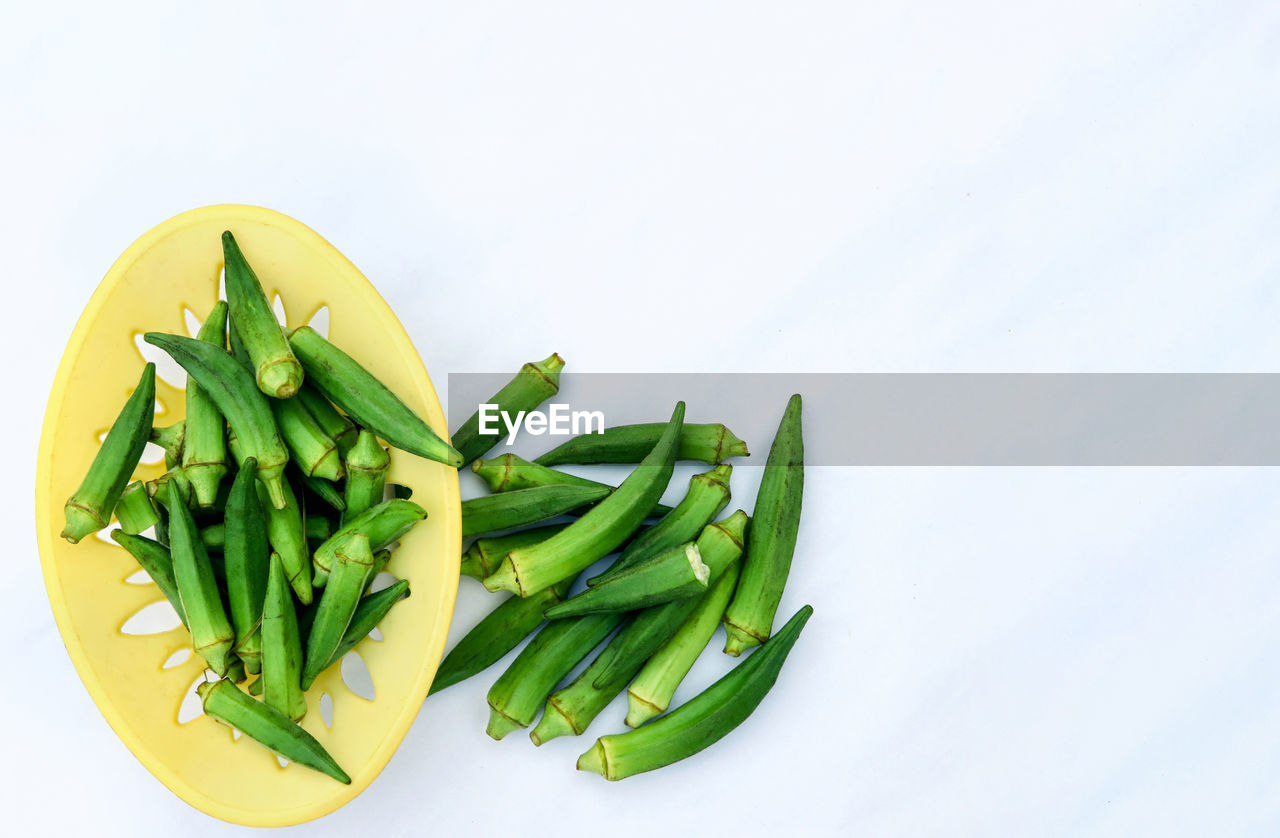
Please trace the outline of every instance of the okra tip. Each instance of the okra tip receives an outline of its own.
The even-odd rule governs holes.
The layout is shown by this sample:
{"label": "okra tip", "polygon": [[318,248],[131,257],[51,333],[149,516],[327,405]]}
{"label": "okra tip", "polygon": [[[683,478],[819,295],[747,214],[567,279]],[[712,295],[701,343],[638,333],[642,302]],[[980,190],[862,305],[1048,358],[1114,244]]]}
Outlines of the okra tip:
{"label": "okra tip", "polygon": [[546,703],[542,716],[538,723],[530,733],[530,739],[537,746],[560,736],[580,734],[569,718],[558,706],[553,700],[549,699]]}
{"label": "okra tip", "polygon": [[490,710],[490,716],[486,731],[487,735],[496,740],[500,740],[510,733],[526,726],[510,718],[491,705]]}
{"label": "okra tip", "polygon": [[78,543],[83,537],[99,530],[106,526],[92,510],[78,504],[68,503],[64,509],[66,523],[59,536],[74,544]]}
{"label": "okra tip", "polygon": [[616,777],[610,776],[608,769],[607,756],[601,740],[597,739],[594,745],[579,757],[576,764],[577,770],[596,773],[608,780],[616,781]]}

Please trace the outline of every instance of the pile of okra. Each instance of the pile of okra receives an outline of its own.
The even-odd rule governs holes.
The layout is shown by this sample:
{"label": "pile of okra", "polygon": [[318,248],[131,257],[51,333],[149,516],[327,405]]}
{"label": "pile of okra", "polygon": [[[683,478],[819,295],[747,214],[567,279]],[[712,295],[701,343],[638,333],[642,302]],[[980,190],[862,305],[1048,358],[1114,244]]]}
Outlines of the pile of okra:
{"label": "pile of okra", "polygon": [[[461,556],[461,574],[481,580],[486,590],[511,594],[456,644],[441,664],[431,688],[432,694],[485,670],[537,631],[488,692],[489,735],[496,739],[539,720],[529,733],[535,745],[563,735],[579,735],[626,688],[628,733],[601,736],[578,760],[577,767],[616,780],[682,760],[713,744],[746,719],[769,691],[813,609],[805,605],[774,634],[773,624],[795,549],[802,500],[803,460],[800,395],[790,398],[772,444],[751,518],[741,508],[717,520],[729,504],[731,466],[723,461],[748,454],[746,445],[722,424],[684,424],[685,403],[679,402],[666,423],[617,426],[572,439],[530,462],[511,454],[479,459],[504,437],[480,434],[478,412],[452,436],[453,445],[493,493],[462,502],[463,536],[476,536]],[[562,358],[556,356],[528,365],[489,401],[508,414],[533,410],[558,390]],[[700,694],[668,713],[673,694],[723,620],[730,656],[760,647]],[[684,498],[673,508],[659,504],[679,460],[703,461],[713,468],[691,478]],[[555,465],[636,464],[618,487],[563,472]],[[613,554],[605,571],[575,584],[590,567]],[[561,684],[603,642],[603,648],[574,680]]]}
{"label": "pile of okra", "polygon": [[[349,776],[313,737],[297,724],[308,709],[304,694],[319,674],[340,660],[409,590],[405,579],[371,593],[370,586],[390,558],[389,548],[428,513],[385,482],[391,457],[379,442],[457,468],[461,456],[368,370],[307,325],[287,332],[278,323],[259,280],[230,232],[223,233],[226,300],[216,302],[195,338],[148,331],[145,341],[167,352],[188,374],[183,422],[155,428],[155,365],[150,363],[106,436],[82,483],[66,504],[63,537],[73,543],[119,520],[110,536],[133,555],[170,602],[189,633],[193,648],[219,678],[197,688],[206,715],[237,729],[287,759],[349,784]],[[167,472],[155,481],[130,483],[148,440],[164,448]]]}

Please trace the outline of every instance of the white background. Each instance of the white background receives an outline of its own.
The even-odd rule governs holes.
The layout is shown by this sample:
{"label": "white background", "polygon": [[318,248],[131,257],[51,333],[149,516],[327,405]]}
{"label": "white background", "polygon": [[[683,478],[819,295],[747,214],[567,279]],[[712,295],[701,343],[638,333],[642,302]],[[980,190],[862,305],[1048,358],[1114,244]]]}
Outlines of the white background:
{"label": "white background", "polygon": [[[316,3],[0,4],[0,236],[8,304],[2,316],[6,385],[0,632],[8,641],[0,690],[0,800],[10,834],[221,835],[244,832],[195,812],[155,781],[114,736],[85,692],[59,640],[41,580],[31,514],[37,439],[52,375],[81,308],[119,252],[153,224],[186,209],[218,202],[258,203],[291,214],[328,238],[374,282],[403,320],[440,388],[448,372],[503,371],[558,350],[576,371],[1276,371],[1280,357],[1280,8],[1273,2],[1075,2],[1065,3],[400,3],[359,10]],[[1275,835],[1280,828],[1280,511],[1272,469],[811,469],[803,525],[783,616],[809,601],[817,610],[773,692],[750,720],[714,748],[673,768],[614,784],[572,770],[590,735],[533,748],[525,737],[486,738],[484,693],[498,669],[428,700],[395,758],[368,791],[334,815],[294,831],[309,835],[665,835]],[[452,638],[476,621],[489,602],[465,579]],[[717,650],[689,678],[705,684],[726,666]],[[621,701],[598,718],[590,734],[620,730]],[[757,480],[744,468],[735,490],[748,503]]]}

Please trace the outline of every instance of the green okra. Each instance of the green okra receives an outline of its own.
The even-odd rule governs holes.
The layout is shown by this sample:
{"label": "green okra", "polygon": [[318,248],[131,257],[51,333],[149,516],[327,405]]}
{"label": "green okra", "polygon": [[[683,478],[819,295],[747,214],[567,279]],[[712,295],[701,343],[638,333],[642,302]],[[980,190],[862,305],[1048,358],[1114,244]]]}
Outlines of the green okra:
{"label": "green okra", "polygon": [[[245,667],[245,674],[260,674],[261,670],[262,640],[261,625],[260,622],[244,640],[238,642],[235,651]],[[244,679],[234,679],[239,681]]]}
{"label": "green okra", "polygon": [[144,340],[166,351],[210,396],[230,427],[239,450],[238,460],[251,456],[257,461],[259,478],[267,488],[272,504],[278,508],[285,504],[282,473],[288,460],[288,452],[279,434],[267,399],[259,391],[249,372],[226,351],[210,344],[177,335],[149,332],[144,335]]}
{"label": "green okra", "polygon": [[[699,598],[686,598],[647,608],[636,614],[572,683],[548,698],[547,709],[531,737],[536,744],[564,735],[582,733],[596,716],[618,695],[644,664],[679,628],[698,603]],[[697,543],[703,560],[710,570],[709,579],[713,584],[742,553],[747,516],[739,510],[721,522],[709,524],[699,536]]]}
{"label": "green okra", "polygon": [[318,586],[323,586],[327,582],[336,548],[352,535],[358,532],[367,535],[373,551],[382,550],[406,533],[416,524],[427,517],[427,511],[411,501],[399,499],[391,499],[368,509],[347,521],[316,549],[312,557],[313,581]]}
{"label": "green okra", "polygon": [[174,575],[173,559],[168,547],[157,541],[138,535],[129,534],[119,529],[111,531],[110,536],[114,541],[125,549],[135,558],[173,607],[185,627],[187,620]]}
{"label": "green okra", "polygon": [[577,769],[598,773],[611,781],[665,766],[695,754],[718,741],[744,721],[760,703],[773,686],[784,663],[812,612],[812,608],[806,604],[763,647],[701,693],[668,715],[636,730],[602,737],[578,759]]}
{"label": "green okra", "polygon": [[483,496],[463,501],[461,505],[461,518],[464,537],[521,527],[561,515],[571,510],[597,502],[609,495],[609,489],[567,485],[550,485]]}
{"label": "green okra", "polygon": [[709,471],[691,477],[687,493],[676,509],[628,544],[617,560],[602,574],[587,580],[587,585],[592,586],[667,549],[696,538],[698,533],[727,506],[731,496],[729,484],[732,467],[722,463]]}
{"label": "green okra", "polygon": [[295,356],[257,276],[246,260],[232,233],[226,230],[222,235],[225,266],[224,275],[230,318],[235,325],[238,338],[252,363],[256,386],[264,395],[286,400],[296,394],[304,379],[303,367]]}
{"label": "green okra", "polygon": [[798,533],[803,491],[803,444],[801,422],[801,396],[797,394],[790,398],[771,447],[761,481],[752,518],[752,534],[747,546],[738,587],[724,617],[727,639],[724,653],[736,656],[746,649],[764,642],[770,635],[774,616],[787,580]]}
{"label": "green okra", "polygon": [[183,468],[179,465],[174,467],[157,478],[144,484],[148,492],[153,498],[159,496],[160,492],[168,487],[178,491],[184,502],[190,507],[194,500],[194,493],[193,488]]}
{"label": "green okra", "polygon": [[380,446],[372,433],[363,430],[358,433],[357,442],[346,455],[347,478],[344,487],[345,518],[353,517],[383,501],[386,474],[390,464],[390,454]]}
{"label": "green okra", "polygon": [[355,445],[360,429],[345,416],[340,413],[334,406],[309,383],[305,383],[296,396],[316,420],[322,429],[336,442],[341,456],[345,459],[348,451]]}
{"label": "green okra", "polygon": [[183,445],[185,436],[185,421],[181,420],[171,425],[162,427],[153,427],[148,440],[164,449],[165,467],[168,471],[181,463]]}
{"label": "green okra", "polygon": [[64,510],[66,522],[60,536],[75,544],[82,538],[107,526],[123,491],[139,461],[151,433],[155,409],[155,364],[147,362],[137,385],[110,428],[81,484],[65,503]]}
{"label": "green okra", "polygon": [[342,494],[332,481],[306,475],[294,468],[293,472],[305,488],[322,500],[334,510],[340,512],[345,510],[345,503]]}
{"label": "green okra", "polygon": [[631,611],[699,595],[707,590],[710,570],[701,558],[700,552],[695,543],[689,542],[663,551],[646,561],[638,563],[565,601],[549,607],[544,613],[548,619],[559,619],[593,613],[612,611]]}
{"label": "green okra", "polygon": [[175,580],[195,652],[205,659],[211,669],[220,676],[227,674],[234,641],[234,632],[223,607],[220,593],[208,555],[203,546],[187,505],[170,483],[162,495],[169,513],[171,551]]}
{"label": "green okra", "polygon": [[360,531],[348,537],[335,548],[329,578],[321,596],[308,636],[301,685],[303,690],[309,689],[314,680],[328,664],[349,626],[366,585],[372,574],[374,559],[368,536]]}
{"label": "green okra", "polygon": [[515,531],[506,535],[478,538],[462,554],[459,573],[480,580],[496,570],[498,565],[511,550],[536,544],[563,530],[569,524],[552,524]]}
{"label": "green okra", "polygon": [[[548,466],[568,464],[637,463],[651,450],[666,428],[663,422],[608,427],[602,434],[584,434],[577,436],[536,458],[535,463]],[[683,426],[676,455],[677,460],[692,460],[714,465],[732,457],[749,456],[746,444],[721,423],[711,424],[688,424]]]}
{"label": "green okra", "polygon": [[291,460],[304,475],[328,480],[339,480],[344,474],[342,462],[336,443],[323,429],[301,402],[295,399],[272,399],[270,404],[280,434],[291,455]]}
{"label": "green okra", "polygon": [[238,688],[230,680],[224,680],[202,683],[197,688],[205,713],[212,718],[238,730],[289,761],[317,770],[338,781],[349,785],[352,780],[314,737],[273,706],[256,700]]}
{"label": "green okra", "polygon": [[134,481],[125,487],[115,507],[115,515],[125,533],[136,535],[155,525],[160,520],[150,496],[143,481]]}
{"label": "green okra", "polygon": [[[368,636],[396,603],[410,595],[409,583],[405,580],[397,580],[388,587],[361,598],[342,639],[322,669],[326,669],[338,662],[362,640]],[[377,571],[377,555],[375,555],[375,576]]]}
{"label": "green okra", "polygon": [[[488,460],[476,460],[471,465],[472,471],[486,483],[490,491],[498,493],[549,485],[571,485],[595,487],[613,491],[614,486],[569,474],[525,460],[513,454],[504,454]],[[665,515],[671,511],[671,507],[658,503],[650,512],[650,516]]]}
{"label": "green okra", "polygon": [[[187,382],[185,397],[186,412],[181,464],[192,485],[196,501],[200,507],[207,508],[214,504],[220,484],[227,471],[227,455],[224,419],[213,399],[196,380],[192,379]],[[224,350],[227,318],[227,303],[218,301],[198,331],[196,339]]]}
{"label": "green okra", "polygon": [[532,722],[549,693],[588,653],[613,632],[624,617],[620,614],[600,614],[548,624],[531,640],[486,694],[491,716],[486,733],[496,740],[514,730],[526,727]]}
{"label": "green okra", "polygon": [[527,598],[511,596],[500,604],[458,642],[441,663],[431,686],[429,695],[481,672],[503,657],[545,621],[542,612],[547,607],[564,599],[572,580],[566,580]]}
{"label": "green okra", "polygon": [[256,461],[249,457],[240,467],[232,483],[225,510],[224,539],[223,551],[230,615],[236,638],[235,648],[249,670],[254,671],[260,658],[260,641],[251,641],[261,623],[270,567],[270,554],[266,517],[257,490]]}
{"label": "green okra", "polygon": [[277,508],[261,496],[265,491],[259,479],[258,489],[266,521],[267,536],[271,549],[279,555],[288,580],[295,594],[303,605],[312,601],[312,576],[311,553],[306,536],[304,513],[297,497],[288,481],[281,481],[284,503]]}
{"label": "green okra", "polygon": [[307,373],[308,379],[322,395],[357,422],[393,446],[425,458],[458,467],[462,465],[462,456],[438,435],[385,385],[353,359],[309,327],[303,326],[290,333],[289,341]]}
{"label": "green okra", "polygon": [[[565,362],[558,354],[554,354],[538,363],[525,363],[515,377],[488,400],[485,405],[495,405],[498,412],[514,416],[533,410],[558,392],[560,374]],[[496,433],[486,434],[480,432],[480,412],[478,411],[461,425],[452,437],[453,446],[462,454],[464,466],[482,456],[506,437],[508,432],[499,421]]]}
{"label": "green okra", "polygon": [[[673,473],[675,453],[685,410],[685,403],[679,401],[665,430],[652,449],[620,486],[563,531],[541,543],[510,552],[496,572],[483,581],[490,591],[507,590],[524,596],[579,573],[617,547],[640,526],[648,512],[662,495]],[[509,497],[511,493],[494,497]]]}
{"label": "green okra", "polygon": [[[201,537],[207,551],[222,553],[226,542],[226,525],[222,522],[216,522],[201,528]],[[305,536],[308,542],[322,542],[332,535],[332,526],[326,518],[309,514],[304,521]]]}
{"label": "green okra", "polygon": [[649,659],[628,689],[628,711],[625,721],[626,726],[636,728],[652,718],[666,711],[676,690],[712,637],[719,624],[738,579],[740,563],[735,562],[727,568],[672,637]]}
{"label": "green okra", "polygon": [[261,679],[264,701],[292,720],[301,720],[307,709],[300,682],[303,664],[302,649],[297,616],[284,567],[279,556],[272,553],[267,589],[261,623]]}

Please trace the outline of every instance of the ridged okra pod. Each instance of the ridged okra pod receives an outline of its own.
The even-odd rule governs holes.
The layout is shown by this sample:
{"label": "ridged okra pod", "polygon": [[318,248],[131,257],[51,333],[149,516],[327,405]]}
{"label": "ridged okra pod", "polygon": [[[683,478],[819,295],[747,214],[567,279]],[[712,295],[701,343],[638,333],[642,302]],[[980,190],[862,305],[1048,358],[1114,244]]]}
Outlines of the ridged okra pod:
{"label": "ridged okra pod", "polygon": [[[321,671],[335,664],[376,628],[394,605],[401,600],[408,597],[410,593],[409,583],[405,580],[397,580],[389,586],[379,591],[365,596],[360,599],[343,638],[331,655]],[[377,570],[377,556],[375,556],[375,574]]]}
{"label": "ridged okra pod", "polygon": [[463,552],[460,564],[460,574],[480,580],[494,572],[507,553],[515,549],[532,545],[543,541],[564,529],[569,524],[553,524],[519,530],[505,535],[478,538]]}
{"label": "ridged okra pod", "polygon": [[264,701],[295,721],[304,717],[307,708],[300,684],[303,663],[301,642],[296,611],[283,565],[278,555],[272,554],[270,561],[270,568],[261,626],[261,681]]}
{"label": "ridged okra pod", "polygon": [[[185,395],[186,414],[184,439],[182,451],[182,466],[192,485],[196,501],[201,508],[208,508],[214,504],[220,484],[227,471],[227,456],[224,419],[213,399],[196,380],[190,379],[187,383]],[[227,303],[218,301],[197,333],[196,339],[224,350],[227,318]]]}
{"label": "ridged okra pod", "polygon": [[235,323],[237,335],[252,363],[255,385],[264,395],[286,400],[296,394],[304,379],[303,367],[293,353],[262,286],[231,232],[226,230],[222,235],[225,266],[225,284],[231,320]]}
{"label": "ridged okra pod", "polygon": [[461,518],[464,537],[521,527],[555,517],[602,500],[609,495],[609,489],[567,485],[551,485],[519,490],[469,499],[461,503]]}
{"label": "ridged okra pod", "polygon": [[303,690],[309,689],[314,680],[328,664],[349,626],[368,580],[372,574],[374,559],[368,535],[356,531],[335,548],[329,578],[321,596],[308,636],[301,685]]}
{"label": "ridged okra pod", "polygon": [[[542,361],[525,363],[515,376],[485,403],[495,405],[499,414],[504,413],[514,416],[535,409],[558,392],[559,378],[565,361],[556,353]],[[508,432],[499,419],[496,434],[482,434],[480,430],[480,412],[478,411],[461,425],[452,437],[453,446],[462,454],[464,466],[482,456],[506,437]]]}
{"label": "ridged okra pod", "polygon": [[623,619],[622,614],[601,614],[547,624],[526,646],[488,692],[487,699],[490,709],[490,720],[486,731],[493,739],[500,739],[513,730],[526,727],[532,722],[549,693],[583,658],[612,632]]}
{"label": "ridged okra pod", "polygon": [[356,442],[359,428],[340,412],[310,383],[305,383],[296,396],[315,419],[323,430],[335,441],[343,458]]}
{"label": "ridged okra pod", "polygon": [[689,542],[664,551],[623,571],[561,603],[549,607],[545,613],[548,619],[558,619],[592,613],[611,611],[631,611],[699,595],[707,590],[710,570],[701,558],[699,550],[695,543]]}
{"label": "ridged okra pod", "polygon": [[256,700],[242,691],[230,681],[225,679],[215,682],[204,682],[197,687],[204,711],[210,717],[237,730],[293,763],[309,767],[345,784],[350,784],[350,777],[314,737],[273,706]]}
{"label": "ridged okra pod", "polygon": [[358,532],[367,535],[372,550],[380,551],[409,531],[414,525],[428,516],[426,510],[411,501],[402,499],[391,499],[369,509],[345,522],[338,530],[316,549],[312,557],[313,581],[318,586],[325,585],[330,572],[336,548],[352,535]]}
{"label": "ridged okra pod", "polygon": [[223,557],[227,580],[227,593],[232,623],[236,636],[235,647],[238,655],[244,660],[248,671],[257,672],[260,664],[260,641],[251,641],[261,623],[270,567],[270,555],[266,517],[257,491],[256,462],[250,457],[240,467],[232,483],[225,510]]}
{"label": "ridged okra pod", "polygon": [[459,641],[440,664],[428,694],[437,692],[481,672],[499,660],[544,622],[543,609],[562,600],[570,587],[571,579],[558,584],[526,598],[511,596],[501,603]]}
{"label": "ridged okra pod", "polygon": [[355,444],[346,455],[347,478],[344,487],[344,519],[349,519],[382,502],[385,488],[385,479],[390,463],[389,453],[381,447],[372,433],[362,429]]}
{"label": "ridged okra pod", "polygon": [[110,428],[81,484],[65,503],[64,508],[66,522],[60,536],[74,544],[85,536],[106,527],[125,487],[138,463],[151,433],[155,408],[155,364],[147,362],[137,385]]}
{"label": "ridged okra pod", "polygon": [[135,535],[155,525],[160,520],[145,484],[141,481],[134,481],[125,487],[115,507],[115,515],[125,533]]}
{"label": "ridged okra pod", "polygon": [[361,425],[396,447],[422,457],[456,467],[462,464],[462,456],[439,436],[415,413],[377,378],[353,359],[309,327],[304,326],[292,331],[289,340],[292,348],[303,365],[309,380],[321,394]]}
{"label": "ridged okra pod", "polygon": [[162,427],[153,427],[148,440],[164,449],[164,460],[166,470],[174,468],[181,463],[183,446],[185,435],[185,421],[180,420],[176,423]]}
{"label": "ridged okra pod", "polygon": [[329,436],[300,401],[296,399],[272,399],[270,405],[280,434],[292,456],[292,460],[304,475],[329,480],[339,480],[344,474],[342,462],[336,442]]}
{"label": "ridged okra pod", "polygon": [[613,550],[637,529],[664,491],[673,473],[675,453],[685,410],[684,402],[679,402],[662,434],[647,455],[619,487],[562,532],[539,544],[513,551],[503,561],[498,570],[483,582],[489,590],[507,590],[525,596],[577,574]]}
{"label": "ridged okra pod", "polygon": [[111,538],[130,553],[135,558],[173,607],[185,627],[187,621],[174,574],[173,561],[169,548],[157,541],[138,535],[132,535],[117,529],[110,532]]}
{"label": "ridged okra pod", "polygon": [[[580,675],[571,684],[549,697],[543,717],[530,736],[536,744],[563,735],[580,735],[637,673],[644,664],[679,628],[698,603],[698,598],[687,598],[644,609],[634,616]],[[710,580],[713,584],[729,565],[740,557],[743,547],[743,535],[747,522],[746,514],[738,511],[721,522],[708,525],[698,539],[699,552],[710,571]]]}
{"label": "ridged okra pod", "polygon": [[724,617],[727,638],[725,652],[736,657],[746,648],[763,643],[770,635],[773,620],[788,576],[797,538],[802,502],[804,466],[800,394],[790,398],[771,447],[759,488],[752,520],[752,528],[737,589]]}
{"label": "ridged okra pod", "polygon": [[227,352],[210,344],[177,335],[149,332],[144,335],[144,340],[166,351],[209,394],[234,433],[239,450],[238,459],[253,457],[258,463],[259,479],[266,485],[273,505],[280,509],[284,503],[282,474],[288,459],[288,452],[279,434],[268,402],[258,389],[250,373]]}
{"label": "ridged okra pod", "polygon": [[687,493],[678,506],[655,525],[629,543],[617,560],[602,574],[587,580],[588,586],[593,586],[634,565],[675,546],[694,539],[709,522],[727,506],[731,496],[729,484],[732,467],[722,463],[709,471],[691,477]]}
{"label": "ridged okra pod", "polygon": [[[498,493],[550,485],[571,485],[601,488],[612,492],[616,487],[611,485],[573,475],[527,461],[513,454],[504,454],[488,460],[476,460],[471,465],[473,472],[485,482],[490,491]],[[671,507],[658,503],[650,512],[650,516],[665,515],[671,511]]]}
{"label": "ridged okra pod", "polygon": [[[328,519],[315,515],[306,515],[304,523],[305,537],[309,543],[321,543],[332,535],[333,531]],[[202,541],[208,551],[220,553],[224,550],[227,533],[225,524],[221,522],[215,522],[202,527],[201,532]]]}
{"label": "ridged okra pod", "polygon": [[727,568],[672,637],[646,663],[628,689],[628,711],[625,721],[627,726],[635,728],[666,711],[676,690],[711,639],[719,624],[738,579],[740,563],[735,562]]}
{"label": "ridged okra pod", "polygon": [[718,741],[744,721],[760,703],[773,686],[786,659],[812,612],[812,608],[806,604],[761,648],[697,696],[662,718],[629,732],[601,737],[577,762],[578,769],[598,773],[611,781],[665,766],[693,755]]}
{"label": "ridged okra pod", "polygon": [[[638,463],[652,448],[665,429],[664,423],[646,423],[609,427],[601,434],[583,434],[573,438],[536,458],[534,462],[546,466],[567,464]],[[749,456],[746,444],[722,424],[689,424],[683,426],[675,458],[681,461],[692,460],[714,465],[732,457]]]}
{"label": "ridged okra pod", "polygon": [[169,513],[171,550],[175,580],[195,652],[205,659],[211,669],[221,677],[227,674],[234,641],[234,632],[223,607],[220,593],[212,567],[186,503],[171,485],[162,494]]}
{"label": "ridged okra pod", "polygon": [[271,549],[279,555],[289,583],[302,605],[309,604],[312,599],[312,572],[311,553],[306,536],[303,510],[289,482],[281,481],[284,503],[278,507],[274,506],[262,496],[265,492],[260,483],[258,489],[266,519],[267,536]]}

